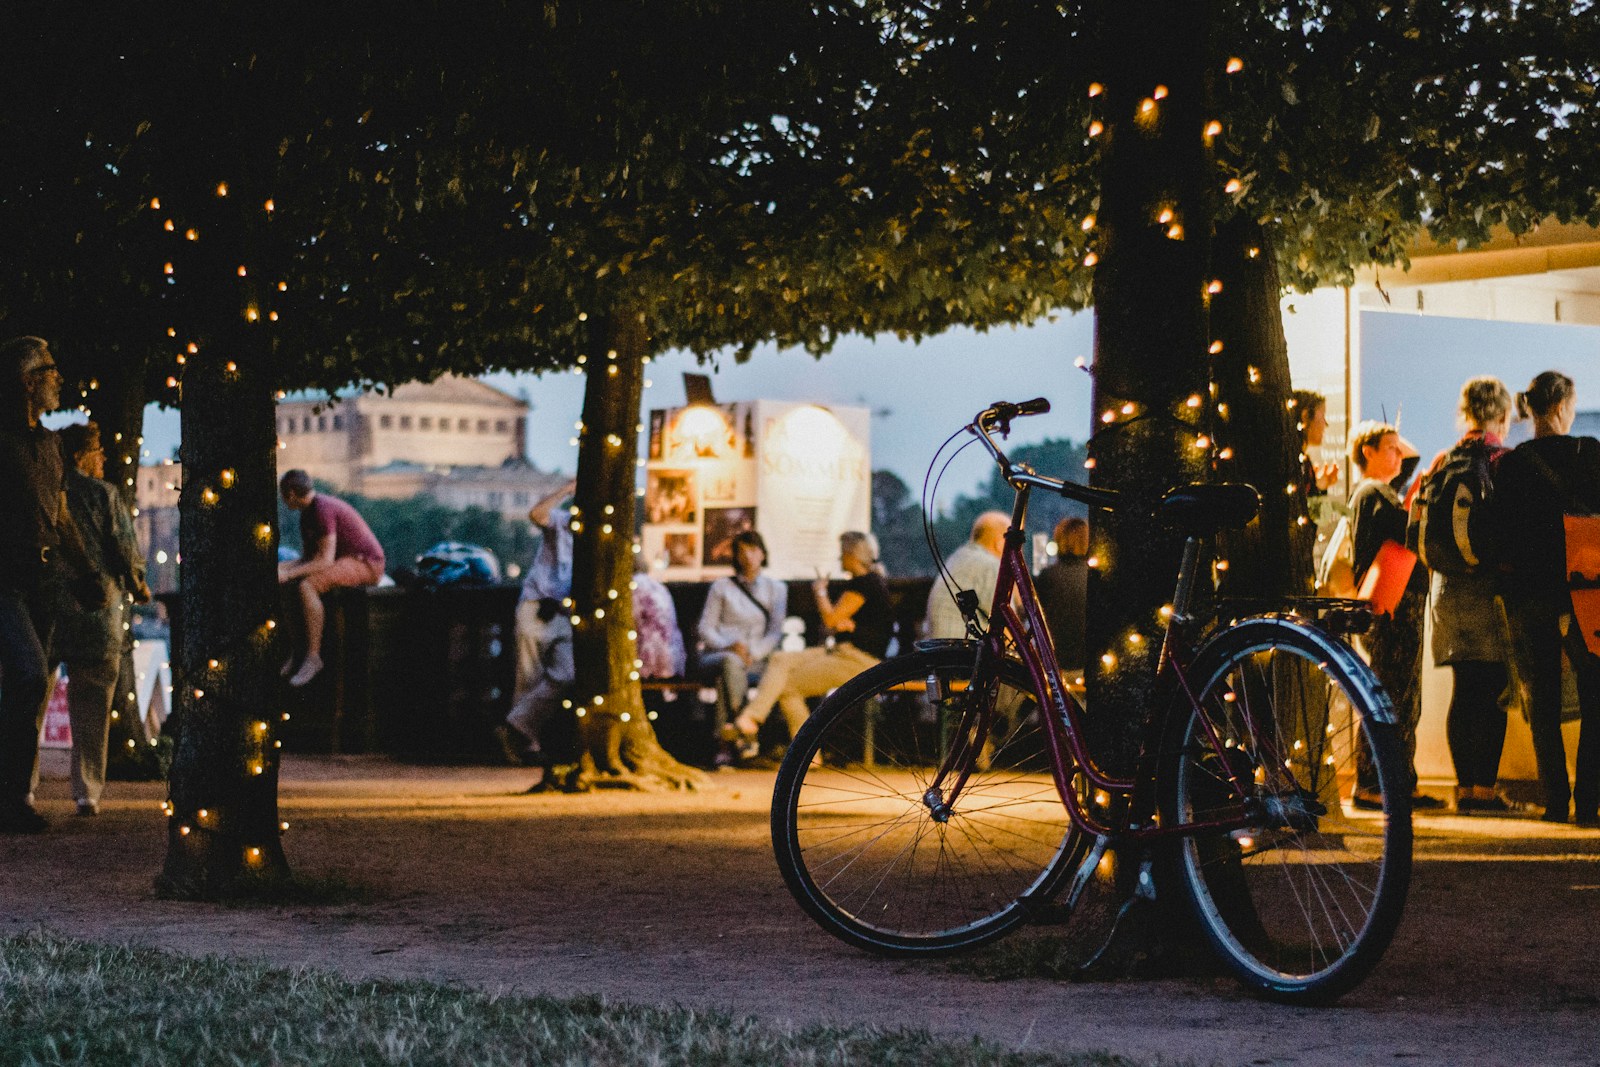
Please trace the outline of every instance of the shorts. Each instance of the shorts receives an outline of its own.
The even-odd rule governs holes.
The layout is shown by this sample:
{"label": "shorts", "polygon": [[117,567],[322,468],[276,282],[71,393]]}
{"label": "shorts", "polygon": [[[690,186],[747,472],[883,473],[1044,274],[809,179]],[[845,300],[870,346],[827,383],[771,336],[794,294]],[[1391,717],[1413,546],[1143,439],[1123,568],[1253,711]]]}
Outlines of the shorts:
{"label": "shorts", "polygon": [[368,560],[363,557],[350,556],[335,559],[329,566],[304,577],[302,582],[320,595],[336,587],[358,587],[376,585],[383,578],[383,567],[381,563]]}

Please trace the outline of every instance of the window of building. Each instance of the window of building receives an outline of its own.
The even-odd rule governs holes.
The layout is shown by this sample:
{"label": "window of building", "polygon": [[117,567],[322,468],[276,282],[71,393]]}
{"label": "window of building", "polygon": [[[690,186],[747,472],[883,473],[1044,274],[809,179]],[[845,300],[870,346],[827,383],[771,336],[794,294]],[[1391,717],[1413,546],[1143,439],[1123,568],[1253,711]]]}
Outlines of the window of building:
{"label": "window of building", "polygon": [[379,417],[379,428],[387,430],[393,428],[393,415],[384,414]]}
{"label": "window of building", "polygon": [[449,432],[451,429],[451,420],[447,417],[440,417],[438,428],[440,432]]}
{"label": "window of building", "polygon": [[505,433],[509,431],[509,425],[508,420],[495,420],[495,433]]}
{"label": "window of building", "polygon": [[335,431],[342,431],[344,428],[344,421],[342,415],[336,414],[332,416],[332,426]]}
{"label": "window of building", "polygon": [[302,424],[302,431],[307,433],[312,432],[312,417],[308,415],[303,417]]}
{"label": "window of building", "polygon": [[488,507],[492,509],[497,509],[501,507],[503,503],[503,492],[499,491],[488,491],[487,498]]}
{"label": "window of building", "polygon": [[485,434],[489,432],[489,420],[485,419],[479,419],[477,422],[477,432],[481,434]]}
{"label": "window of building", "polygon": [[293,418],[287,418],[278,420],[279,434],[294,434],[295,426]]}
{"label": "window of building", "polygon": [[317,430],[320,432],[325,432],[327,428],[327,420],[326,416],[317,416]]}
{"label": "window of building", "polygon": [[408,430],[412,429],[412,417],[408,415],[402,415],[400,418],[400,430]]}
{"label": "window of building", "polygon": [[516,507],[522,508],[531,506],[530,497],[529,493],[525,491],[518,491],[513,494],[513,502]]}
{"label": "window of building", "polygon": [[470,432],[471,426],[471,420],[464,418],[458,420],[457,431],[465,433]]}
{"label": "window of building", "polygon": [[418,428],[423,431],[431,430],[433,427],[433,419],[429,416],[420,416],[419,421]]}

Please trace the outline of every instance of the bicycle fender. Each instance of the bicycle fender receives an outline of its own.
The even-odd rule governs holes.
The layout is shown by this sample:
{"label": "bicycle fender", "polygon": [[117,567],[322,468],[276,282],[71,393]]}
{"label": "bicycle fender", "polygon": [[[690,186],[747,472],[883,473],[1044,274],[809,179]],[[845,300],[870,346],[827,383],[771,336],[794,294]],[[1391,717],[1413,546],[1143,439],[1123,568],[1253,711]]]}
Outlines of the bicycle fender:
{"label": "bicycle fender", "polygon": [[1208,640],[1193,660],[1194,665],[1209,670],[1211,662],[1220,656],[1235,651],[1241,643],[1245,648],[1266,647],[1276,637],[1287,631],[1296,633],[1318,648],[1331,665],[1354,684],[1369,689],[1373,698],[1373,721],[1393,726],[1398,725],[1398,718],[1391,698],[1367,662],[1348,644],[1301,616],[1281,613],[1270,613],[1242,618],[1232,623]]}

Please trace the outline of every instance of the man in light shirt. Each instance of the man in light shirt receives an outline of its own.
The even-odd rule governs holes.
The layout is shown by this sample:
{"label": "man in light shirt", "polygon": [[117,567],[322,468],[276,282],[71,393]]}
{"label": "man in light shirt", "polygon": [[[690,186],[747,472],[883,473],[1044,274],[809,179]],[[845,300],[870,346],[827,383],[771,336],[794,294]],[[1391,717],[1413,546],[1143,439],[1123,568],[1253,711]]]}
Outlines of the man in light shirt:
{"label": "man in light shirt", "polygon": [[[978,516],[974,521],[968,541],[947,558],[945,566],[955,590],[970,589],[976,592],[980,609],[986,612],[991,605],[998,577],[1005,532],[1010,522],[1009,516],[1000,511],[988,511]],[[930,591],[924,625],[925,637],[957,640],[966,636],[966,626],[952,593],[942,578],[936,578]]]}

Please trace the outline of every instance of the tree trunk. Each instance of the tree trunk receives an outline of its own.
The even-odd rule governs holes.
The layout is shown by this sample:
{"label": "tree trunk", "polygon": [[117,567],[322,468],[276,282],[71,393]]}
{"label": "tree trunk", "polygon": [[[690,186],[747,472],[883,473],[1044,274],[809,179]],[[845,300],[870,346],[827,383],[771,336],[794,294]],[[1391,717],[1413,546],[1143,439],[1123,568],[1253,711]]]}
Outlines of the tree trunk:
{"label": "tree trunk", "polygon": [[122,360],[106,368],[100,377],[91,380],[85,401],[91,417],[100,428],[102,445],[106,456],[105,479],[117,489],[125,505],[130,508],[135,507],[137,474],[141,452],[143,419],[147,398],[146,366],[143,358],[128,355]]}
{"label": "tree trunk", "polygon": [[1230,562],[1220,587],[1226,595],[1275,598],[1312,592],[1311,549],[1315,536],[1300,483],[1298,413],[1291,408],[1292,384],[1280,308],[1281,291],[1273,251],[1259,225],[1246,217],[1237,217],[1218,229],[1215,241],[1216,274],[1223,287],[1211,302],[1212,333],[1225,345],[1212,365],[1217,391],[1215,434],[1219,448],[1217,467],[1220,478],[1253,484],[1263,496],[1259,522],[1223,537],[1219,553]]}
{"label": "tree trunk", "polygon": [[640,314],[622,311],[591,324],[600,343],[588,351],[575,506],[572,606],[576,679],[573,700],[579,720],[582,755],[574,786],[687,787],[703,783],[703,774],[674,760],[660,745],[643,707],[631,592],[633,570],[638,432],[648,336]]}
{"label": "tree trunk", "polygon": [[1175,485],[1206,479],[1210,447],[1206,407],[1208,331],[1205,293],[1210,237],[1211,176],[1202,131],[1207,120],[1204,77],[1209,5],[1183,0],[1113,4],[1104,88],[1105,133],[1094,300],[1096,332],[1092,484],[1120,491],[1123,505],[1114,514],[1094,514],[1088,626],[1090,708],[1114,711],[1090,716],[1091,744],[1113,770],[1130,769],[1140,724],[1152,705],[1162,606],[1171,599],[1181,545],[1151,516],[1156,501]]}
{"label": "tree trunk", "polygon": [[[238,266],[251,266],[251,230],[266,219],[251,219],[246,200],[260,206],[263,196],[218,196],[213,187],[193,196],[171,242],[184,297],[174,303],[186,321],[174,322],[180,342],[199,346],[184,364],[182,389],[181,626],[174,666],[176,745],[171,771],[167,858],[156,885],[161,894],[188,899],[221,897],[252,883],[282,881],[290,873],[282,850],[277,802],[278,762],[274,728],[282,717],[273,662],[279,592],[276,580],[276,431],[269,325],[253,276],[239,277]],[[183,240],[186,226],[197,226],[198,240]]]}

